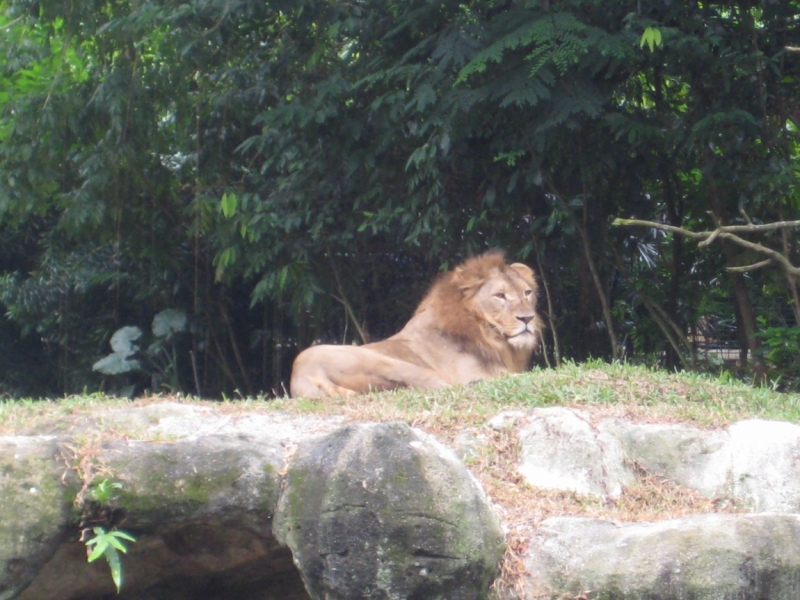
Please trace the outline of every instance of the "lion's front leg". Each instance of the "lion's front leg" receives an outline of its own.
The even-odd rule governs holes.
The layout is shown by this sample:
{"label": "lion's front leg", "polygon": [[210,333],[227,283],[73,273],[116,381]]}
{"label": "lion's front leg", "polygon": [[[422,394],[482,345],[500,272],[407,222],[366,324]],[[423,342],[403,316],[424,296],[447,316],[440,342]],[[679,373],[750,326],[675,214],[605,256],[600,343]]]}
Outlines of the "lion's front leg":
{"label": "lion's front leg", "polygon": [[309,348],[300,353],[293,364],[290,386],[290,393],[292,397],[342,396],[373,391],[379,391],[403,387],[424,387],[431,388],[446,387],[450,384],[440,377],[435,371],[387,356],[364,347],[321,345]]}

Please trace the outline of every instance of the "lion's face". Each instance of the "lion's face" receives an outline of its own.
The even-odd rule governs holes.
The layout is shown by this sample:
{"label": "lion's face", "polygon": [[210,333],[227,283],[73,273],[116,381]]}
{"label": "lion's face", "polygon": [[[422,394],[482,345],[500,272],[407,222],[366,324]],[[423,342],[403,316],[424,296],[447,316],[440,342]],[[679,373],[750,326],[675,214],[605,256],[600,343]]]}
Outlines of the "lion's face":
{"label": "lion's face", "polygon": [[495,271],[480,287],[473,298],[473,309],[487,321],[494,330],[502,335],[510,346],[517,350],[534,350],[539,340],[539,323],[536,312],[536,285],[532,270],[519,262],[508,266],[503,272]]}

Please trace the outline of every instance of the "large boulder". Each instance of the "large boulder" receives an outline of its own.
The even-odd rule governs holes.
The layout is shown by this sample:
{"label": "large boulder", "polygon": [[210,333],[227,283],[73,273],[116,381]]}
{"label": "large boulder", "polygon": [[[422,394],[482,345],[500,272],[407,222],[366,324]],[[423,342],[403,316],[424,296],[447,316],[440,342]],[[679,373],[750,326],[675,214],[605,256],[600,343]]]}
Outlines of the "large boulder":
{"label": "large boulder", "polygon": [[723,492],[731,474],[732,465],[728,448],[730,437],[726,430],[709,430],[685,424],[636,423],[619,419],[603,419],[596,425],[599,430],[616,439],[623,449],[625,456],[649,473],[665,477],[709,497],[714,497]]}
{"label": "large boulder", "polygon": [[[120,599],[220,600],[235,596],[245,599],[307,598],[289,553],[270,533],[279,494],[284,455],[280,440],[254,439],[247,435],[225,436],[211,434],[170,441],[137,441],[109,440],[86,450],[100,479],[106,478],[121,486],[103,506],[91,506],[90,493],[85,493],[89,508],[86,526],[103,523],[103,518],[138,538],[123,558],[123,587]],[[49,543],[50,559],[20,596],[19,600],[84,600],[104,598],[115,592],[105,559],[89,564],[74,518],[68,536]],[[31,529],[21,537],[34,536]]]}
{"label": "large boulder", "polygon": [[12,437],[0,438],[0,600],[4,600],[15,597],[36,575],[44,564],[54,553],[58,544],[64,539],[70,519],[70,507],[76,492],[75,487],[63,484],[61,478],[66,468],[55,460],[60,451],[54,437],[31,437]]}
{"label": "large boulder", "polygon": [[508,596],[521,600],[549,598],[623,598],[627,600],[673,600],[679,598],[702,600],[789,600],[800,597],[800,518],[796,515],[729,515],[707,514],[660,522],[619,524],[601,520],[565,517],[547,519],[540,525],[524,558],[528,574],[522,587]]}
{"label": "large boulder", "polygon": [[669,478],[710,498],[730,498],[754,512],[800,512],[800,471],[795,467],[800,461],[800,426],[791,423],[756,419],[745,420],[735,423],[725,430],[706,430],[688,425],[631,423],[617,419],[607,419],[597,424],[598,430],[618,440],[629,460],[635,461],[649,472]]}
{"label": "large boulder", "polygon": [[741,501],[755,512],[800,512],[800,430],[800,426],[790,423],[753,419],[735,423],[727,430],[730,436],[725,463],[729,470],[729,476],[724,485],[730,486],[730,494]]}
{"label": "large boulder", "polygon": [[332,433],[321,440],[301,444],[291,462],[275,521],[275,532],[290,548],[312,598],[323,600],[438,598],[458,600],[470,600],[483,595],[496,575],[505,544],[500,524],[478,484],[451,452],[429,436],[400,423],[351,426]]}

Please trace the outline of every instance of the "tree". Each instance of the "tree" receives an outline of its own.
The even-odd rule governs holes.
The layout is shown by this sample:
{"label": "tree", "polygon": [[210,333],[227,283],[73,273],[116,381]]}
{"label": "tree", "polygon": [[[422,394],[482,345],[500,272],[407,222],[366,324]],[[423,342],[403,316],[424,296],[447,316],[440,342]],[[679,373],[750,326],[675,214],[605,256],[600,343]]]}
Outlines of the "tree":
{"label": "tree", "polygon": [[[463,256],[500,246],[539,269],[549,327],[545,362],[593,356],[638,358],[695,368],[689,331],[709,311],[738,320],[743,345],[758,368],[766,330],[797,326],[795,315],[780,312],[781,298],[795,298],[796,284],[766,271],[719,276],[752,259],[746,251],[724,245],[721,254],[699,249],[674,235],[609,226],[615,217],[634,217],[694,231],[710,229],[709,210],[726,226],[741,224],[741,208],[755,224],[794,219],[797,207],[796,182],[798,97],[798,2],[769,3],[557,2],[304,2],[109,1],[0,0],[0,49],[0,235],[14,247],[2,259],[0,298],[10,318],[3,326],[43,365],[53,363],[59,376],[48,392],[68,392],[102,384],[90,366],[108,353],[107,340],[120,326],[145,326],[166,307],[184,310],[191,326],[177,366],[181,390],[207,395],[280,391],[295,352],[316,340],[358,342],[390,335],[405,321],[434,274]],[[761,240],[796,264],[797,243],[790,229]],[[731,289],[735,305],[716,302]]]}

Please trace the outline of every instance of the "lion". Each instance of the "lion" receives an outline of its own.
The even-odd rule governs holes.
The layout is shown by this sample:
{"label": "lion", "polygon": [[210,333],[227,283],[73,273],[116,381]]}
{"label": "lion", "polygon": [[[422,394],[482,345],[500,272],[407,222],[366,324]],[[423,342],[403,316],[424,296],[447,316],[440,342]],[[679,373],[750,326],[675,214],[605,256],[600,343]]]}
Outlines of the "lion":
{"label": "lion", "polygon": [[290,394],[294,397],[341,396],[406,387],[425,388],[442,388],[527,370],[533,353],[539,345],[542,323],[536,311],[537,285],[534,272],[522,263],[506,264],[503,252],[491,251],[467,260],[436,280],[410,320],[400,332],[384,340],[359,346],[316,345],[305,349],[294,360],[290,382]]}

